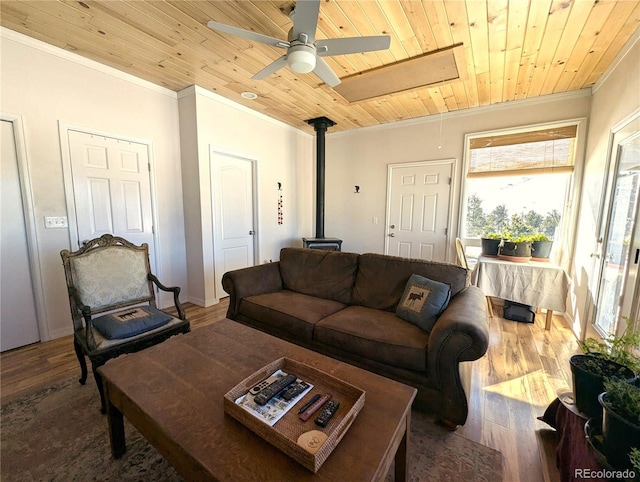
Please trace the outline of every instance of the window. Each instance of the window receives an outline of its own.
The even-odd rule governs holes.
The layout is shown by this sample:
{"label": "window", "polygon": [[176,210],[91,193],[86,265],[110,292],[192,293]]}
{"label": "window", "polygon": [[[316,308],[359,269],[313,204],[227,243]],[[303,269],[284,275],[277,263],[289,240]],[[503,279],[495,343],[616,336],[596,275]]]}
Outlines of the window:
{"label": "window", "polygon": [[[467,255],[474,257],[480,254],[480,238],[490,233],[508,233],[514,237],[542,233],[555,240],[559,240],[566,229],[566,209],[569,200],[576,155],[579,120],[561,124],[526,127],[504,131],[466,135],[465,155],[465,177],[461,223],[461,236],[468,247]],[[561,243],[554,243],[554,252],[557,247]]]}

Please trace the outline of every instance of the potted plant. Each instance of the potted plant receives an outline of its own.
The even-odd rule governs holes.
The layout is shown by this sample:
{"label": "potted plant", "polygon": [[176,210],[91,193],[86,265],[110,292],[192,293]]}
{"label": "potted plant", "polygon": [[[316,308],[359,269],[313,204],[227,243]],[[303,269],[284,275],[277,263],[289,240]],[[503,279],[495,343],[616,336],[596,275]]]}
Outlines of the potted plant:
{"label": "potted plant", "polygon": [[640,450],[636,447],[632,447],[631,451],[630,452],[629,457],[631,464],[632,465],[636,472],[636,480],[640,480]]}
{"label": "potted plant", "polygon": [[531,258],[531,246],[532,242],[530,236],[523,236],[513,237],[509,236],[503,243],[498,253],[503,256],[508,256],[522,258]]}
{"label": "potted plant", "polygon": [[599,395],[598,400],[602,407],[602,422],[603,452],[609,464],[619,470],[629,469],[633,466],[629,457],[632,447],[640,447],[640,388],[633,384],[618,380],[619,381],[606,381],[604,385],[606,391]]}
{"label": "potted plant", "polygon": [[610,335],[601,340],[589,338],[578,342],[584,354],[573,355],[570,359],[570,363],[573,381],[575,403],[578,410],[590,417],[601,417],[602,411],[598,402],[598,395],[604,391],[604,379],[611,378],[633,381],[640,370],[640,357],[633,352],[640,343],[640,331],[634,329],[628,318],[622,317],[628,326],[621,336]]}
{"label": "potted plant", "polygon": [[532,244],[531,248],[532,252],[532,259],[537,260],[548,261],[552,247],[553,241],[549,238],[543,233],[541,233],[531,237]]}
{"label": "potted plant", "polygon": [[502,235],[498,233],[489,233],[481,238],[482,246],[482,255],[487,256],[497,256],[500,244],[502,240]]}

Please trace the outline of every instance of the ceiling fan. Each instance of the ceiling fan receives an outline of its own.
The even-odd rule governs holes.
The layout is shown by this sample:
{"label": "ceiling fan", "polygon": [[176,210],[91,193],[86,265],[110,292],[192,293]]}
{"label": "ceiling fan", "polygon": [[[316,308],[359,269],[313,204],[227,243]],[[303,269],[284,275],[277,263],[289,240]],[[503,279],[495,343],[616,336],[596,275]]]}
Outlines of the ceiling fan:
{"label": "ceiling fan", "polygon": [[297,0],[296,4],[290,15],[293,25],[288,34],[288,40],[283,40],[213,21],[209,21],[207,25],[211,29],[235,35],[276,47],[286,49],[287,53],[254,75],[252,79],[263,79],[280,69],[288,65],[294,72],[301,73],[313,72],[328,85],[334,87],[341,81],[322,57],[374,51],[388,49],[390,45],[390,37],[386,35],[316,40],[315,36],[319,14],[320,0]]}

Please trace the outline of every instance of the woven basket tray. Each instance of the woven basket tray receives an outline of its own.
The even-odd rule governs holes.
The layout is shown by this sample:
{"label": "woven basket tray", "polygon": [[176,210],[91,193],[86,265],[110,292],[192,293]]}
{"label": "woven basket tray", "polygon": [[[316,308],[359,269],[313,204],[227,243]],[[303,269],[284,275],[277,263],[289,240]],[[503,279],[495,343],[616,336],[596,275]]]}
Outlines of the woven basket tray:
{"label": "woven basket tray", "polygon": [[[313,367],[285,358],[281,358],[266,366],[244,380],[224,395],[224,411],[228,414],[311,471],[317,472],[345,434],[364,404],[366,392],[335,378]],[[236,404],[235,400],[248,392],[250,388],[279,369],[296,375],[301,379],[314,385],[313,389],[299,401],[272,427]],[[305,422],[298,418],[298,410],[316,393],[332,393],[333,399],[340,402],[340,406],[326,427],[320,427],[313,422],[320,411]],[[311,453],[296,443],[298,439],[303,433],[315,430],[325,433],[328,438],[315,453]]]}

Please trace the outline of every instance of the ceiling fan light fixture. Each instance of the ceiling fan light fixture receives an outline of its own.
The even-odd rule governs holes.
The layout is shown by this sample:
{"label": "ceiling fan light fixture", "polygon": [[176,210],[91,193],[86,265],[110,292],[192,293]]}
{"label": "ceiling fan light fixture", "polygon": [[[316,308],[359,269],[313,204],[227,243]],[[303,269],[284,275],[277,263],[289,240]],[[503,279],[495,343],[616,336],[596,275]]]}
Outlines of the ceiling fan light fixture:
{"label": "ceiling fan light fixture", "polygon": [[299,46],[294,46],[290,48],[287,57],[287,62],[292,71],[299,73],[308,73],[314,70],[316,63],[316,57],[315,53],[311,47],[303,45]]}

